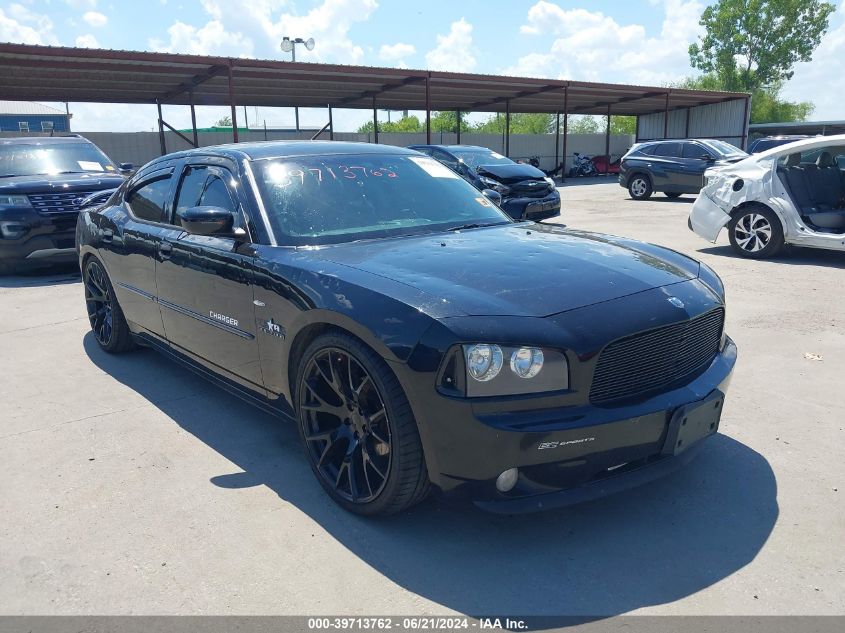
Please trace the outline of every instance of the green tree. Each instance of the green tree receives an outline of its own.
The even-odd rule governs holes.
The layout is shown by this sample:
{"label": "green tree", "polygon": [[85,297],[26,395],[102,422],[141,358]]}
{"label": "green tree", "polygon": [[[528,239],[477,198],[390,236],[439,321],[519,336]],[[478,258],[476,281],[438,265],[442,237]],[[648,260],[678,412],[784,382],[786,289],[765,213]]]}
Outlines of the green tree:
{"label": "green tree", "polygon": [[213,127],[227,127],[232,128],[232,120],[230,116],[225,116],[220,119],[213,124]]}
{"label": "green tree", "polygon": [[568,134],[595,134],[603,131],[603,127],[600,123],[597,117],[589,115],[583,115],[581,116],[570,116],[568,123],[567,130]]}
{"label": "green tree", "polygon": [[[536,113],[512,113],[510,119],[510,134],[545,134],[554,132],[555,118],[554,114]],[[484,133],[505,133],[506,119],[504,114],[498,113],[471,127],[472,131]]]}
{"label": "green tree", "polygon": [[703,11],[700,21],[706,32],[698,41],[689,46],[690,64],[706,74],[714,74],[724,88],[752,92],[763,87],[779,85],[792,77],[795,63],[809,61],[828,27],[830,14],[836,9],[831,3],[815,0],[719,0],[716,4],[709,6]]}
{"label": "green tree", "polygon": [[[379,121],[379,132],[389,133],[392,132],[418,132],[423,131],[424,127],[416,116],[403,117],[396,121],[389,122]],[[360,133],[372,133],[374,129],[373,126],[373,121],[369,121],[359,127],[357,131]]]}
{"label": "green tree", "polygon": [[611,116],[610,129],[611,127],[611,134],[618,135],[628,134],[632,135],[636,134],[636,130],[637,120],[635,116]]}

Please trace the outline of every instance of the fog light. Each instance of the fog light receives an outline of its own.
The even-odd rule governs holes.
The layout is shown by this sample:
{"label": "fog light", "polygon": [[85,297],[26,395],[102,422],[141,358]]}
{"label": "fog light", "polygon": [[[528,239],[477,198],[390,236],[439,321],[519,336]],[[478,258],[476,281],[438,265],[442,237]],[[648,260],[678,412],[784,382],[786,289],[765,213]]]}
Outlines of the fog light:
{"label": "fog light", "polygon": [[501,492],[506,493],[513,489],[517,482],[519,473],[517,468],[511,468],[503,472],[497,477],[496,484],[496,488]]}
{"label": "fog light", "polygon": [[10,239],[16,239],[24,235],[28,230],[27,226],[18,222],[10,221],[0,222],[0,234],[3,238]]}

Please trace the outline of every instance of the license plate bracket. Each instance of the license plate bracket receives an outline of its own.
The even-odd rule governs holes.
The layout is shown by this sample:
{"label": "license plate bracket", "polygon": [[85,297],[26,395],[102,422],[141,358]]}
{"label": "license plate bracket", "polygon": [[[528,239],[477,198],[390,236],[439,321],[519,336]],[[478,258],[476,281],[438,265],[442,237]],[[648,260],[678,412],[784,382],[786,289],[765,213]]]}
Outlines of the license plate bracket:
{"label": "license plate bracket", "polygon": [[663,455],[678,455],[706,437],[715,434],[718,430],[725,396],[720,390],[714,390],[704,399],[678,408],[672,415],[667,430],[667,437],[662,451]]}

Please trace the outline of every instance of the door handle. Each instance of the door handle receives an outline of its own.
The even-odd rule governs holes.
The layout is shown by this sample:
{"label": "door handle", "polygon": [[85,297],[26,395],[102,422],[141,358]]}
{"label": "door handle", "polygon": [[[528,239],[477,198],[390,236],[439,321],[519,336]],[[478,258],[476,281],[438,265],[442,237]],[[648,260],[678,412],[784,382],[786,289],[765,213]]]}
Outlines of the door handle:
{"label": "door handle", "polygon": [[108,243],[112,243],[114,234],[112,229],[104,229],[101,234],[101,238],[103,242]]}
{"label": "door handle", "polygon": [[162,260],[168,259],[171,257],[173,248],[169,242],[163,241],[159,245],[159,253]]}

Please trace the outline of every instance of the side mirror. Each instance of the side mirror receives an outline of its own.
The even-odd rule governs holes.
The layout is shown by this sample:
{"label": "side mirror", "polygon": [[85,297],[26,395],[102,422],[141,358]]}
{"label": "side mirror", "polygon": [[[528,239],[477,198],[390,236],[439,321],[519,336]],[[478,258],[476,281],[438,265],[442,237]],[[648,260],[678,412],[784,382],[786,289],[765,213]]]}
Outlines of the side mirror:
{"label": "side mirror", "polygon": [[715,162],[715,158],[711,155],[708,153],[703,153],[700,158],[706,162]]}
{"label": "side mirror", "polygon": [[502,202],[502,197],[500,193],[490,188],[482,190],[482,195],[492,202],[497,206],[501,206]]}
{"label": "side mirror", "polygon": [[177,214],[183,228],[189,233],[199,235],[229,237],[236,237],[243,234],[242,230],[233,230],[234,216],[232,212],[219,207],[207,206],[200,206],[179,210]]}
{"label": "side mirror", "polygon": [[135,168],[133,163],[119,163],[118,167],[121,174],[125,175],[129,175],[133,172]]}

